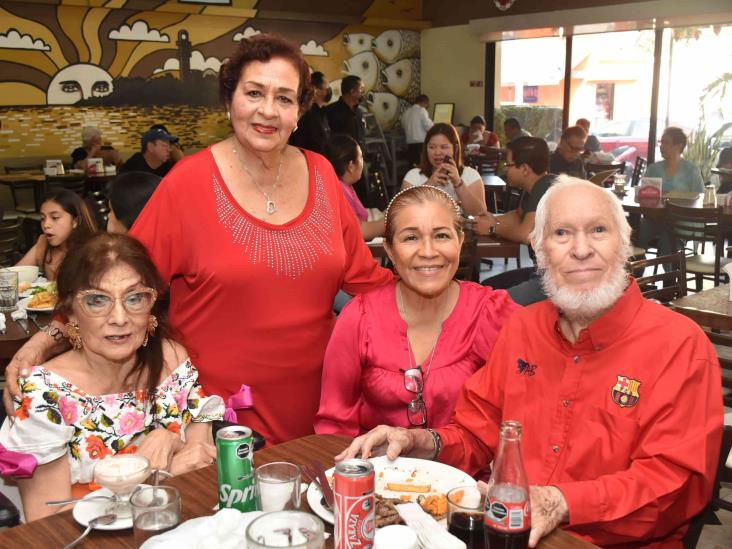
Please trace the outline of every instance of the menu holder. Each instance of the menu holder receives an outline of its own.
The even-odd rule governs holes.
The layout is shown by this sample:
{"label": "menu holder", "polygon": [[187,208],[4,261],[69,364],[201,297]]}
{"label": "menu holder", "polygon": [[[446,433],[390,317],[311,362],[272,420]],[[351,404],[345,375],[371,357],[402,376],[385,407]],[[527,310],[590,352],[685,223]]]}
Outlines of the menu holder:
{"label": "menu holder", "polygon": [[606,180],[612,176],[620,170],[616,168],[617,169],[613,169],[602,171],[597,173],[588,180],[593,183],[600,186],[604,186]]}
{"label": "menu holder", "polygon": [[48,176],[52,176],[63,175],[65,174],[63,165],[62,160],[58,159],[48,159],[45,163],[44,174]]}
{"label": "menu holder", "polygon": [[104,175],[104,163],[102,158],[87,158],[87,173],[90,175],[98,175],[96,174]]}
{"label": "menu holder", "polygon": [[660,200],[662,192],[662,178],[646,177],[642,177],[637,196],[639,200]]}

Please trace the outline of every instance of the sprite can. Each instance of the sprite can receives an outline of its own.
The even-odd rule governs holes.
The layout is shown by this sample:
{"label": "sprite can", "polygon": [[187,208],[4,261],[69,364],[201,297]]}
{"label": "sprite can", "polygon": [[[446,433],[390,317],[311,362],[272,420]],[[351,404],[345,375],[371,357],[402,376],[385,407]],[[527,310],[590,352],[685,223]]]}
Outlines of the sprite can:
{"label": "sprite can", "polygon": [[217,462],[219,497],[219,509],[232,508],[245,512],[257,510],[255,494],[253,458],[254,454],[252,430],[243,426],[231,426],[220,429],[216,435]]}

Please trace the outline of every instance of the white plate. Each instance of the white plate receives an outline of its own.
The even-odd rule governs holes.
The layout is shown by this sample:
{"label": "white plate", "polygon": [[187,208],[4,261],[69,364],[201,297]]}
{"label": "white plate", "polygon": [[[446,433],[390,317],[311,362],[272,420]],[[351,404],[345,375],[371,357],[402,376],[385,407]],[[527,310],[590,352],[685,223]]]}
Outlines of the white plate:
{"label": "white plate", "polygon": [[139,549],[152,549],[156,548],[165,549],[171,548],[178,549],[182,547],[195,547],[201,542],[206,542],[206,546],[218,546],[234,539],[236,540],[236,547],[246,549],[245,530],[249,523],[263,512],[255,511],[243,513],[230,509],[226,509],[211,516],[194,518],[184,522],[172,530],[150,538]]}
{"label": "white plate", "polygon": [[[88,522],[94,518],[106,514],[106,509],[113,501],[94,500],[88,501],[82,500],[75,505],[73,509],[73,516],[76,521],[84,527],[88,526]],[[112,523],[107,525],[99,525],[94,529],[103,530],[119,530],[132,528],[132,517],[123,519],[119,519]],[[101,488],[85,496],[85,498],[92,496],[112,496],[113,492],[106,488]]]}
{"label": "white plate", "polygon": [[18,307],[25,309],[30,312],[53,312],[54,307],[42,308],[36,308],[28,307],[28,304],[32,298],[27,297],[22,299],[18,303]]}
{"label": "white plate", "polygon": [[39,287],[45,288],[51,283],[48,281],[43,281],[41,282],[37,281],[32,284],[31,288],[23,292],[19,292],[19,297],[23,298],[32,296],[31,292],[34,288]]}
{"label": "white plate", "polygon": [[[477,483],[472,477],[456,468],[434,461],[412,458],[400,457],[393,461],[389,461],[384,455],[370,459],[374,466],[376,476],[375,483],[375,492],[386,498],[395,498],[408,493],[391,491],[386,489],[386,483],[405,483],[408,478],[413,478],[412,482],[420,484],[431,484],[431,491],[426,494],[420,494],[410,493],[416,502],[416,495],[428,495],[445,494],[451,489],[458,486],[473,486]],[[311,482],[307,492],[307,500],[313,512],[325,521],[334,524],[333,513],[321,504],[322,494],[316,482]],[[326,471],[328,478],[333,475],[334,467]]]}

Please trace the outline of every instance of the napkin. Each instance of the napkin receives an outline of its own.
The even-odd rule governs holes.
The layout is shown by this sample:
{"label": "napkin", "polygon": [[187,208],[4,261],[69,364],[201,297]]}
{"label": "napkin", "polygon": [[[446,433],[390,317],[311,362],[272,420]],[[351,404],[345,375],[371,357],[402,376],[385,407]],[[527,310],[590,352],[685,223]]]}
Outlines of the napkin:
{"label": "napkin", "polygon": [[183,547],[191,549],[246,549],[247,545],[245,533],[248,525],[262,513],[258,511],[242,513],[235,509],[224,509],[211,516],[197,518],[186,521],[174,529],[162,534],[150,538],[142,545],[140,549],[179,549]]}
{"label": "napkin", "polygon": [[4,333],[6,329],[6,319],[4,314],[0,314],[0,332]]}
{"label": "napkin", "polygon": [[444,528],[430,515],[423,510],[420,505],[412,502],[408,503],[396,505],[396,509],[401,517],[408,526],[418,533],[422,549],[466,549],[466,544],[458,538],[450,533]]}
{"label": "napkin", "polygon": [[21,307],[10,313],[13,321],[16,321],[22,319],[27,319],[27,309]]}

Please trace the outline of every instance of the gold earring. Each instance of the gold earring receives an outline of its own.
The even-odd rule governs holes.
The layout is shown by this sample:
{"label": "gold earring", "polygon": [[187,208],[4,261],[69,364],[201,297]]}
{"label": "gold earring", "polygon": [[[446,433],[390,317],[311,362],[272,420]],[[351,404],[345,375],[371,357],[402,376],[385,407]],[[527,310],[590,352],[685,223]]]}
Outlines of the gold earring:
{"label": "gold earring", "polygon": [[70,321],[66,323],[65,327],[68,339],[70,343],[74,349],[78,350],[82,349],[83,345],[78,324]]}
{"label": "gold earring", "polygon": [[146,347],[150,336],[154,336],[156,328],[158,327],[158,320],[154,315],[150,315],[148,319],[147,334],[146,332],[145,338],[142,345]]}
{"label": "gold earring", "polygon": [[226,114],[227,120],[229,120],[230,122],[231,118],[230,111],[227,110]]}

